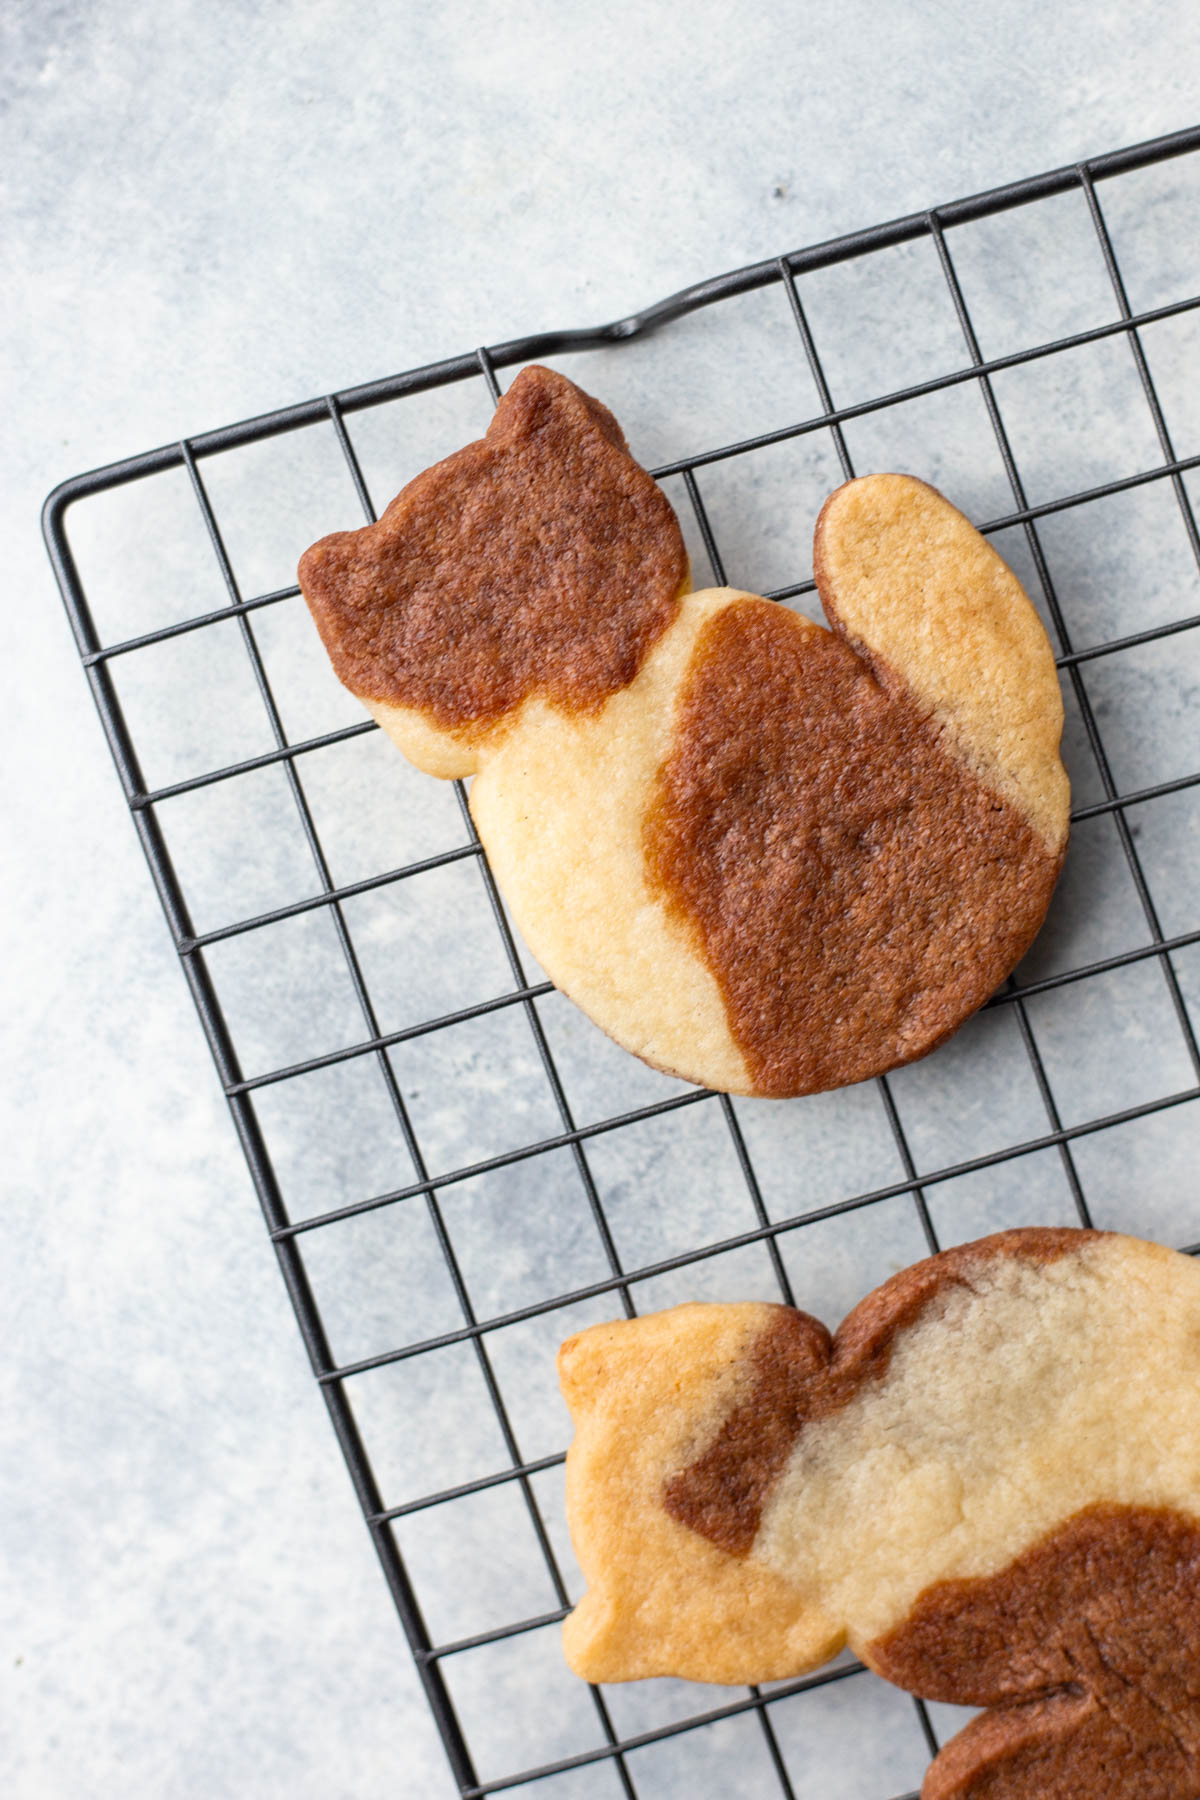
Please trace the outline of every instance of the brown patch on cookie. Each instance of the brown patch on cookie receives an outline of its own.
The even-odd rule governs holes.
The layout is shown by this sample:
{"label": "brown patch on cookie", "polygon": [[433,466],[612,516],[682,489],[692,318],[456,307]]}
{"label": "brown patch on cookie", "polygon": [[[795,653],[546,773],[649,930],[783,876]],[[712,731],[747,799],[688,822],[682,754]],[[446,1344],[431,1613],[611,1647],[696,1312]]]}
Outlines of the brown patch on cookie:
{"label": "brown patch on cookie", "polygon": [[927,1699],[995,1708],[972,1723],[942,1751],[926,1777],[922,1800],[1078,1800],[1120,1795],[1121,1800],[1196,1800],[1200,1793],[1200,1523],[1167,1509],[1099,1505],[1078,1513],[994,1576],[939,1583],[921,1595],[904,1624],[863,1651],[870,1666],[888,1679]]}
{"label": "brown patch on cookie", "polygon": [[971,1285],[972,1272],[996,1257],[1015,1257],[1044,1264],[1071,1255],[1104,1233],[1065,1228],[1033,1228],[1008,1231],[940,1253],[904,1270],[867,1296],[846,1318],[833,1337],[820,1322],[798,1310],[781,1306],[750,1352],[754,1380],[745,1398],[731,1411],[705,1453],[664,1485],[663,1504],[669,1515],[734,1556],[748,1556],[757,1534],[765,1503],[803,1428],[846,1407],[863,1386],[886,1376],[896,1339],[950,1286]]}
{"label": "brown patch on cookie", "polygon": [[491,725],[535,694],[565,708],[592,711],[633,679],[652,645],[675,617],[688,574],[686,551],[671,505],[649,475],[630,457],[619,427],[609,411],[556,372],[532,365],[521,371],[502,400],[485,436],[415,478],[392,502],[377,524],[321,539],[300,560],[299,581],[336,673],[362,699],[418,709],[442,728]]}
{"label": "brown patch on cookie", "polygon": [[701,634],[679,703],[674,747],[663,766],[644,834],[649,878],[678,918],[689,923],[726,1002],[731,1029],[760,1095],[793,1096],[856,1082],[930,1053],[982,1004],[1023,956],[1042,922],[1062,863],[1018,811],[969,772],[902,688],[888,692],[846,642],[769,603],[747,598],[713,616]]}
{"label": "brown patch on cookie", "polygon": [[827,1329],[810,1315],[781,1306],[771,1324],[759,1337],[752,1350],[753,1384],[747,1398],[726,1417],[714,1442],[696,1461],[664,1486],[663,1502],[666,1513],[730,1554],[745,1557],[753,1546],[766,1496],[785,1464],[805,1420],[821,1415],[829,1380],[833,1341]]}

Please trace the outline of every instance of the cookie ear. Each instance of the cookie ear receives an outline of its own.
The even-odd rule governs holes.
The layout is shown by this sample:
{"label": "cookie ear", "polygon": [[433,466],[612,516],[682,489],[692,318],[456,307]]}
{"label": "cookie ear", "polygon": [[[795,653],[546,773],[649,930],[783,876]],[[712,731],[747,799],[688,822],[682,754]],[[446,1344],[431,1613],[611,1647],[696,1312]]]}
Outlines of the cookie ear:
{"label": "cookie ear", "polygon": [[417,765],[440,776],[467,775],[527,702],[540,696],[565,711],[591,713],[633,679],[653,644],[677,616],[679,596],[689,587],[687,558],[677,520],[662,491],[630,455],[609,411],[553,370],[532,366],[523,370],[500,403],[485,437],[422,473],[397,495],[377,524],[323,538],[301,560],[298,580],[337,673]]}
{"label": "cookie ear", "polygon": [[1059,756],[1063,711],[1053,654],[1035,610],[1016,576],[971,522],[932,487],[906,474],[877,474],[850,481],[830,495],[819,516],[814,536],[814,572],[826,615],[889,690],[902,685],[941,729],[945,745],[986,785],[1017,807],[1053,855],[1062,852],[1068,829],[1069,787]]}
{"label": "cookie ear", "polygon": [[835,1623],[816,1612],[797,1589],[757,1561],[729,1554],[667,1514],[663,1504],[666,1484],[715,1438],[752,1378],[749,1354],[782,1310],[765,1304],[686,1305],[665,1313],[592,1328],[565,1343],[559,1357],[560,1382],[577,1430],[567,1461],[567,1501],[572,1537],[589,1590],[564,1624],[564,1651],[573,1670],[590,1681],[611,1681],[666,1674],[725,1684],[771,1679],[818,1665],[839,1651],[845,1636]]}
{"label": "cookie ear", "polygon": [[[1081,1800],[1083,1794],[1098,1791],[1085,1786],[1088,1768],[1116,1769],[1129,1759],[1129,1740],[1086,1695],[1064,1691],[1003,1710],[983,1712],[948,1742],[928,1770],[921,1791],[922,1800],[979,1800],[992,1795],[998,1800]],[[1172,1800],[1178,1790],[1169,1785],[1138,1790],[1152,1800]]]}

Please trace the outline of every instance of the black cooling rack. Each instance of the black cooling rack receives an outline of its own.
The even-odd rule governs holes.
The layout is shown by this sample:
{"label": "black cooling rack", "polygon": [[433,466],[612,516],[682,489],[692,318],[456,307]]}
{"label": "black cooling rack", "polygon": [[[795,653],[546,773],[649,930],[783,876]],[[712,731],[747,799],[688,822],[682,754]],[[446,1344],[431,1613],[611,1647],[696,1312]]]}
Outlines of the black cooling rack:
{"label": "black cooling rack", "polygon": [[[720,1758],[734,1756],[738,1793],[850,1793],[874,1800],[915,1785],[943,1730],[936,1710],[898,1698],[848,1658],[809,1679],[721,1695],[667,1685],[659,1714],[631,1714],[616,1691],[595,1691],[564,1737],[574,1694],[552,1680],[554,1630],[577,1587],[558,1518],[562,1447],[532,1457],[498,1350],[517,1327],[548,1320],[562,1336],[580,1313],[632,1312],[664,1276],[699,1282],[704,1264],[755,1247],[777,1295],[792,1301],[797,1249],[821,1222],[889,1217],[887,1204],[903,1205],[929,1251],[947,1231],[937,1197],[981,1172],[1056,1167],[1071,1218],[1092,1223],[1084,1146],[1200,1099],[1200,1055],[1189,1005],[1186,951],[1200,941],[1195,909],[1161,871],[1138,841],[1153,807],[1200,785],[1200,770],[1123,788],[1107,744],[1113,702],[1088,674],[1200,624],[1194,601],[1160,603],[1153,622],[1098,641],[1062,601],[1046,536],[1054,517],[1151,486],[1172,497],[1174,528],[1200,567],[1200,542],[1186,477],[1200,457],[1177,455],[1146,332],[1200,306],[1200,294],[1134,311],[1107,214],[1108,195],[1140,170],[1200,151],[1200,127],[729,273],[605,327],[517,339],[172,444],[65,482],[46,501],[45,536],[96,705],[222,1083],[311,1362],[462,1796],[480,1796],[539,1780],[538,1793],[642,1795],[731,1791]],[[815,1193],[761,1171],[757,1116],[730,1098],[689,1089],[592,1115],[577,1103],[544,1011],[551,984],[532,978],[474,834],[461,783],[446,845],[340,886],[309,787],[321,753],[375,730],[368,721],[290,737],[260,638],[268,615],[296,599],[295,587],[243,593],[210,476],[226,453],[315,427],[333,434],[366,518],[375,516],[351,419],[459,383],[485,384],[494,401],[502,368],[609,347],[605,370],[617,370],[622,344],[705,308],[719,310],[755,290],[774,290],[790,318],[820,406],[810,417],[671,459],[654,473],[685,493],[716,584],[726,580],[717,525],[702,482],[773,448],[820,437],[836,459],[833,477],[854,475],[854,424],[962,387],[978,396],[1007,487],[1007,508],[982,526],[1024,554],[1026,574],[1056,638],[1066,698],[1092,766],[1092,798],[1075,808],[1075,828],[1103,819],[1139,919],[1134,945],[1014,979],[986,1010],[1007,1013],[1040,1120],[949,1160],[930,1155],[893,1077],[873,1086],[892,1146],[894,1179],[849,1193],[824,1169]],[[172,473],[185,472],[225,590],[225,603],[104,642],[67,523],[73,506]],[[965,228],[1067,195],[1087,209],[1111,307],[1103,323],[988,357],[966,298],[957,249]],[[839,406],[804,291],[814,275],[920,241],[937,259],[961,345],[947,369]],[[500,989],[390,1031],[369,981],[353,909],[361,899],[461,865],[479,870],[504,964]],[[1007,374],[1111,340],[1131,362],[1158,453],[1108,478],[1030,495],[1001,401]],[[221,629],[239,634],[272,736],[269,749],[221,760],[166,785],[147,785],[138,730],[120,693],[121,672],[147,651]],[[171,803],[273,769],[288,791],[314,872],[288,902],[199,931],[171,842]],[[231,940],[272,955],[271,929],[319,914],[329,922],[358,1011],[352,1041],[248,1074],[211,961]],[[449,1326],[425,1333],[397,1315],[391,1342],[358,1359],[337,1361],[305,1247],[373,1214],[412,1218],[417,1208],[458,1313]],[[402,1049],[500,1013],[525,1022],[550,1112],[495,1154],[454,1159],[443,1130],[427,1150],[415,1079],[396,1061]],[[574,1186],[602,1261],[588,1281],[560,1281],[520,1305],[478,1301],[454,1196],[507,1169],[530,1181],[538,1164]],[[673,1255],[629,1254],[613,1221],[612,1185],[596,1163],[620,1135],[679,1115],[675,1145],[696,1144],[701,1113],[721,1134],[744,1191],[739,1206]],[[262,1110],[271,1095],[354,1064],[374,1070],[412,1178],[362,1194],[337,1164],[309,1210],[292,1208]],[[452,1481],[420,1483],[398,1504],[370,1451],[355,1381],[390,1369],[403,1464],[407,1407],[438,1410],[426,1370],[452,1353],[487,1403],[492,1445]],[[499,1497],[514,1503],[545,1570],[540,1611],[513,1600],[487,1628],[436,1637],[427,1624],[432,1589],[400,1544],[418,1522],[446,1518],[440,1583],[469,1591],[474,1567],[508,1565],[508,1528],[485,1522],[482,1550],[452,1521]],[[1177,1032],[1164,1067],[1183,1071],[1125,1106],[1063,1106],[1049,1042],[1064,995],[1138,966],[1108,1060],[1130,1066]],[[813,1785],[808,1747],[821,1736],[839,1768],[869,1729],[909,1735],[901,1760],[878,1759],[869,1773]],[[508,1717],[507,1736],[480,1752],[480,1690]],[[398,954],[409,971],[431,954],[414,914]],[[855,1682],[859,1709],[810,1710]],[[294,548],[349,519],[314,515]],[[809,579],[774,588],[773,598],[803,604]],[[1195,1223],[1180,1222],[1179,1247],[1197,1250]],[[661,1203],[654,1185],[634,1201],[646,1210]]]}

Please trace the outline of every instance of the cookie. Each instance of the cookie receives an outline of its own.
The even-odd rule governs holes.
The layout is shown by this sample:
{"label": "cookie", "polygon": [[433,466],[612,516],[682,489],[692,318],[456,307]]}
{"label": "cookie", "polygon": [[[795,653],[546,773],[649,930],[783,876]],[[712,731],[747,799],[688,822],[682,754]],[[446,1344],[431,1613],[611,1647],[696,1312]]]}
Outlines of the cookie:
{"label": "cookie", "polygon": [[1114,1233],[1021,1229],[942,1253],[897,1275],[863,1301],[832,1336],[814,1318],[780,1305],[696,1305],[589,1329],[562,1346],[559,1377],[577,1429],[567,1462],[568,1520],[588,1591],[563,1627],[566,1656],[577,1673],[600,1682],[670,1674],[708,1682],[760,1682],[804,1674],[848,1646],[879,1674],[925,1698],[987,1708],[933,1762],[922,1800],[1196,1800],[1200,1793],[1200,1267],[1189,1257]]}
{"label": "cookie", "polygon": [[336,671],[413,761],[436,776],[472,776],[471,813],[520,930],[549,977],[613,1037],[656,1067],[728,1092],[786,1097],[859,1081],[929,1053],[985,1001],[1025,953],[1043,918],[1065,853],[1070,795],[1059,755],[1062,709],[1052,650],[1018,579],[959,511],[927,485],[905,475],[871,475],[836,490],[817,520],[813,563],[830,630],[738,589],[690,592],[683,537],[666,498],[629,454],[612,414],[557,373],[531,366],[514,380],[483,439],[415,478],[375,525],[323,539],[301,559],[300,583]]}

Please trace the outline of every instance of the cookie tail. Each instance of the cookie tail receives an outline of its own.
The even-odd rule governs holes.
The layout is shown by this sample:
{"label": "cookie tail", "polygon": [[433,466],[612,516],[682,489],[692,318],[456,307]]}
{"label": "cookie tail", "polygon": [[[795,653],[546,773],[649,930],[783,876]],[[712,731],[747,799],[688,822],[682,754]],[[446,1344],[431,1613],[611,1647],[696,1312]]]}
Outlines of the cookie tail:
{"label": "cookie tail", "polygon": [[945,745],[987,786],[1016,808],[1056,860],[1064,854],[1071,796],[1060,754],[1063,708],[1052,647],[1036,611],[1015,574],[965,516],[931,486],[908,475],[880,473],[849,481],[827,498],[814,535],[814,572],[825,614],[888,689],[903,688],[939,728]]}
{"label": "cookie tail", "polygon": [[921,1800],[1082,1800],[1082,1796],[1134,1793],[1145,1800],[1180,1800],[1196,1792],[1196,1764],[1179,1745],[1166,1740],[1155,1746],[1154,1754],[1139,1758],[1128,1733],[1086,1694],[1064,1692],[983,1713],[950,1740],[929,1768],[921,1790]]}

